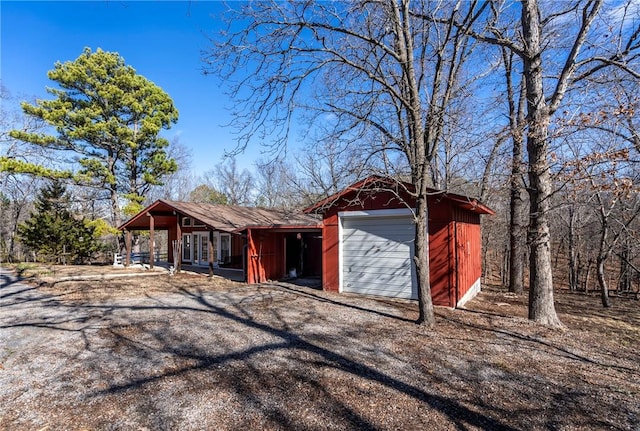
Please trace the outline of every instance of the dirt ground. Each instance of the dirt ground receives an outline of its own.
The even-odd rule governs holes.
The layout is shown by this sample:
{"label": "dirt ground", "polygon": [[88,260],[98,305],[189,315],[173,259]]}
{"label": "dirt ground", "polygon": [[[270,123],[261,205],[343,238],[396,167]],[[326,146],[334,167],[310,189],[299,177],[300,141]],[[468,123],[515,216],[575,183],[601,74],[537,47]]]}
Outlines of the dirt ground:
{"label": "dirt ground", "polygon": [[[191,274],[106,278],[117,269],[72,268],[24,271],[25,276],[35,276],[25,285],[4,276],[0,294],[0,430],[200,430],[204,429],[385,430],[435,429],[440,430],[640,430],[640,303],[633,299],[613,298],[611,309],[602,310],[597,297],[557,292],[556,307],[567,330],[551,330],[526,321],[526,298],[487,288],[463,310],[437,309],[437,327],[427,331],[415,325],[417,306],[413,303],[334,294],[283,282],[254,286]],[[64,271],[77,271],[81,275],[106,275],[98,280],[55,281],[70,274]]]}

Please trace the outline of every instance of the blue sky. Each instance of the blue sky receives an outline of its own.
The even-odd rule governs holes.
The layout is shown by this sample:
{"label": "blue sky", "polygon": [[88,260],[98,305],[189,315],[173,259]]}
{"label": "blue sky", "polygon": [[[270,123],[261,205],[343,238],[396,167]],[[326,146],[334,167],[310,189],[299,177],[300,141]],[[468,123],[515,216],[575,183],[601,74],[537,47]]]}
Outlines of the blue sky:
{"label": "blue sky", "polygon": [[[231,150],[236,146],[231,128],[222,127],[231,120],[228,114],[231,104],[223,92],[221,82],[215,77],[202,75],[201,53],[212,46],[205,35],[219,31],[223,25],[219,17],[224,8],[222,2],[185,1],[181,2],[149,1],[132,2],[112,0],[82,2],[58,2],[0,1],[1,27],[1,52],[0,75],[3,85],[15,96],[26,98],[50,98],[45,88],[55,85],[46,76],[56,61],[71,61],[76,59],[85,47],[117,52],[139,73],[163,88],[174,100],[180,115],[179,122],[163,135],[169,139],[177,136],[182,144],[192,151],[192,171],[199,174],[212,169],[222,158],[225,150]],[[252,144],[244,154],[238,157],[238,167],[251,169],[253,163],[260,155],[260,145]]]}

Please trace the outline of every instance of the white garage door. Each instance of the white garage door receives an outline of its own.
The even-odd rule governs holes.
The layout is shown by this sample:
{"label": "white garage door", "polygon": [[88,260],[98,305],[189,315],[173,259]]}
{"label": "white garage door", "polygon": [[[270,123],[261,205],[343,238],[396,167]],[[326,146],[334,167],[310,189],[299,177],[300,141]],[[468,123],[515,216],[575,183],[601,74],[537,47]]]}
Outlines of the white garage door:
{"label": "white garage door", "polygon": [[412,260],[414,253],[414,245],[415,230],[413,219],[409,216],[374,216],[354,217],[345,215],[342,219],[342,291],[354,293],[377,295],[400,298],[413,299],[417,298],[415,270],[413,269]]}

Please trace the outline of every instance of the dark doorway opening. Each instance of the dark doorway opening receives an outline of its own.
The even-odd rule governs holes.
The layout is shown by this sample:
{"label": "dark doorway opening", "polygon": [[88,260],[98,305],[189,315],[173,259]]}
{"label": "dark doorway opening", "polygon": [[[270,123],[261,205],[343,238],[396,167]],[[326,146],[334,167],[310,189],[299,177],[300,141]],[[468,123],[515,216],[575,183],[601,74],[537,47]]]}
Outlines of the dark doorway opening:
{"label": "dark doorway opening", "polygon": [[292,278],[299,277],[320,277],[322,270],[322,238],[320,232],[300,232],[286,234],[285,239],[286,252],[285,257],[286,267],[288,276]]}

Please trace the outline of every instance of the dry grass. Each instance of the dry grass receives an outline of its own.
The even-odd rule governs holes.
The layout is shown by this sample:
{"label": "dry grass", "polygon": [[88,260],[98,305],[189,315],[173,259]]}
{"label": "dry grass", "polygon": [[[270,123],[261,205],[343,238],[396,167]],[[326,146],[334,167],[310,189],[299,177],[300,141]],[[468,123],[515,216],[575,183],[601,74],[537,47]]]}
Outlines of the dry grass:
{"label": "dry grass", "polygon": [[568,329],[557,332],[526,321],[526,298],[508,295],[497,289],[486,289],[464,310],[437,309],[437,327],[428,331],[413,324],[418,312],[414,303],[333,294],[284,283],[250,286],[216,278],[185,274],[177,276],[135,277],[124,279],[33,283],[31,288],[7,284],[0,292],[0,429],[291,429],[300,430],[349,429],[432,429],[471,430],[604,429],[637,430],[640,419],[640,358],[640,304],[634,300],[613,299],[614,307],[603,311],[596,297],[565,293],[557,293],[557,310]]}

